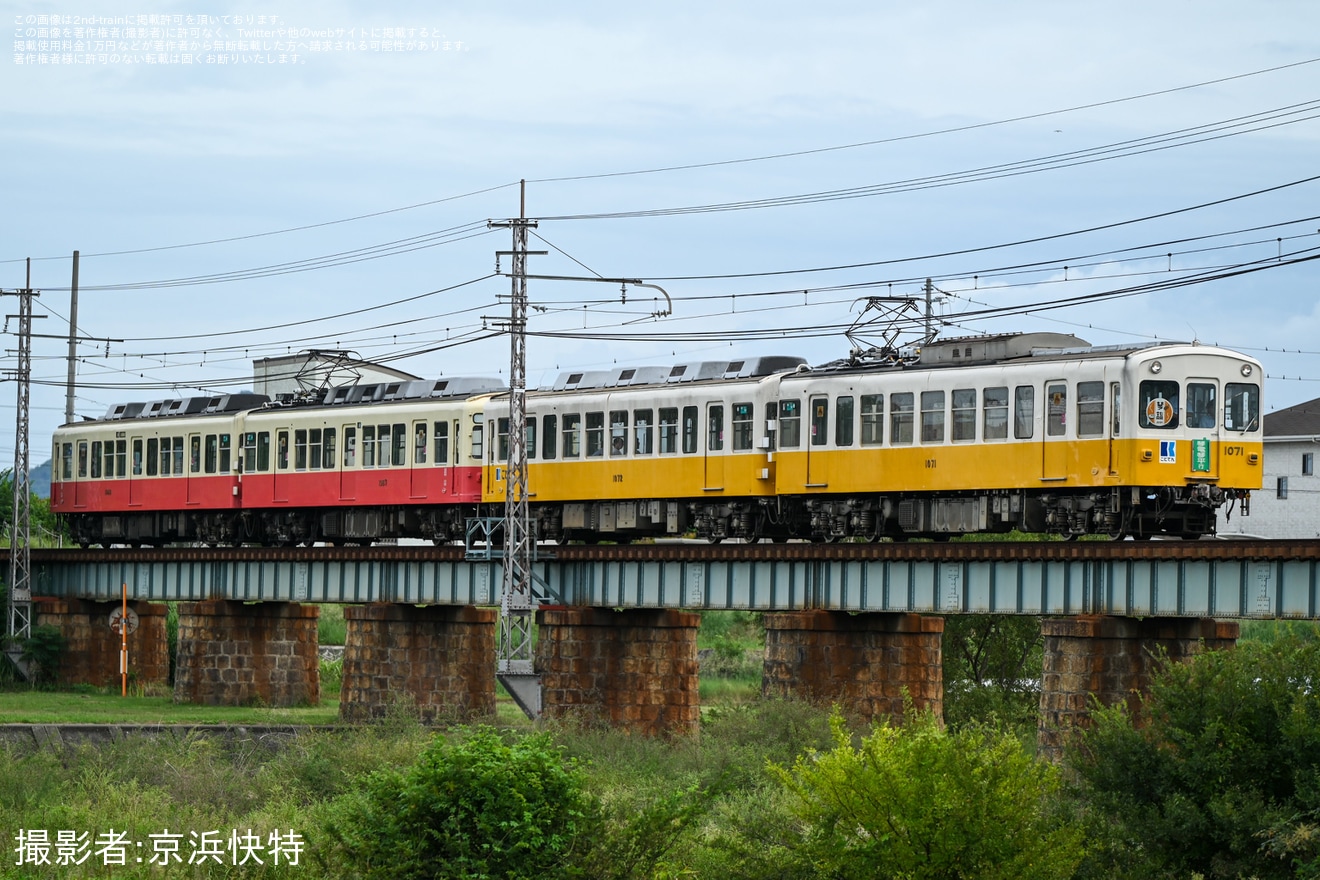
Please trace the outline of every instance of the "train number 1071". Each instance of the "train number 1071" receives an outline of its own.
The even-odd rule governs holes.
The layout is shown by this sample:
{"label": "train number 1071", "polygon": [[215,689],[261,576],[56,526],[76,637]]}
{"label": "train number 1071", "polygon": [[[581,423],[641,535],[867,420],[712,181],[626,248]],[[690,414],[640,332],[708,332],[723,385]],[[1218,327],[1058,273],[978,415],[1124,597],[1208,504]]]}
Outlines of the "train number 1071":
{"label": "train number 1071", "polygon": [[1243,446],[1239,445],[1226,445],[1224,448],[1224,454],[1227,456],[1241,456],[1245,455],[1245,450]]}

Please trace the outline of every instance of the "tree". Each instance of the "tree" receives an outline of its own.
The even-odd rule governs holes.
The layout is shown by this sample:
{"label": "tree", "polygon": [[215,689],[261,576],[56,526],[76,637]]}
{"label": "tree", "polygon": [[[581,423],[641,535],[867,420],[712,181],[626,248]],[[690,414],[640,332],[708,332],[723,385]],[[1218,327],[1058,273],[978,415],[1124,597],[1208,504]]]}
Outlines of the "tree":
{"label": "tree", "polygon": [[1078,776],[1080,801],[1094,830],[1096,849],[1086,868],[1094,876],[1188,877],[1193,872],[1212,878],[1293,877],[1299,864],[1315,857],[1314,830],[1320,814],[1320,643],[1285,637],[1271,644],[1243,643],[1231,651],[1205,652],[1187,663],[1169,663],[1156,676],[1135,718],[1119,707],[1094,712],[1095,726],[1066,756]]}
{"label": "tree", "polygon": [[1043,663],[1043,642],[1039,617],[1000,615],[950,615],[945,618],[943,641],[944,714],[947,724],[956,728],[970,722],[983,722],[996,718],[1016,729],[1035,731],[1039,712],[1039,686]]}
{"label": "tree", "polygon": [[[30,521],[33,543],[37,544],[68,536],[60,517],[51,511],[49,499],[30,493]],[[0,528],[3,532],[0,538],[7,543],[10,539],[12,531],[14,500],[13,468],[0,470]]]}
{"label": "tree", "polygon": [[545,733],[506,742],[491,728],[477,728],[453,742],[438,737],[409,769],[372,774],[363,792],[347,795],[336,803],[324,825],[336,854],[357,876],[395,880],[419,878],[527,878],[584,876],[579,866],[599,822],[599,807],[584,791],[582,777],[573,762],[566,762]]}
{"label": "tree", "polygon": [[1081,832],[1057,811],[1058,769],[1029,757],[1015,737],[975,724],[950,733],[929,712],[909,715],[904,727],[877,726],[855,747],[840,715],[831,719],[834,747],[825,753],[807,752],[789,769],[777,769],[782,783],[796,796],[798,816],[804,827],[801,855],[814,864],[820,876],[835,878],[940,878],[944,880],[1031,880],[1070,877],[1081,857]]}

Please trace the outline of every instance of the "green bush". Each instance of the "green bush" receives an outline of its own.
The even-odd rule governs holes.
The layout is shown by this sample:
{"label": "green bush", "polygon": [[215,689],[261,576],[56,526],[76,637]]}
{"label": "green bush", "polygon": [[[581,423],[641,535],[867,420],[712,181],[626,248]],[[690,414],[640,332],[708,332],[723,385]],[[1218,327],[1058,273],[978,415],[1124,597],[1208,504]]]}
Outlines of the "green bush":
{"label": "green bush", "polygon": [[1027,880],[1070,877],[1082,856],[1081,831],[1057,813],[1058,771],[1026,754],[1014,736],[975,726],[948,733],[930,712],[910,713],[904,727],[876,726],[855,747],[840,715],[831,719],[834,747],[828,752],[809,752],[790,767],[776,769],[783,784],[795,797],[794,810],[804,829],[791,864],[810,863],[819,876],[835,878],[959,878],[963,880]]}
{"label": "green bush", "polygon": [[363,790],[340,799],[329,812],[324,827],[335,851],[328,855],[332,874],[337,863],[354,876],[400,880],[415,878],[529,878],[586,876],[581,864],[601,821],[596,803],[584,792],[582,775],[573,762],[566,761],[545,733],[505,741],[496,731],[485,727],[461,732],[454,740],[436,739],[409,769],[372,774]]}
{"label": "green bush", "polygon": [[61,661],[67,646],[67,641],[58,627],[48,624],[33,627],[30,636],[22,641],[22,659],[31,664],[31,679],[34,684],[52,684],[58,680]]}
{"label": "green bush", "polygon": [[1188,663],[1170,663],[1156,675],[1136,719],[1118,708],[1095,711],[1095,727],[1067,754],[1080,782],[1079,795],[1091,822],[1094,847],[1085,869],[1087,876],[1187,877],[1196,872],[1210,878],[1315,876],[1320,870],[1316,861],[1315,828],[1320,812],[1320,641],[1285,636],[1271,642],[1240,643],[1236,650],[1205,652]]}

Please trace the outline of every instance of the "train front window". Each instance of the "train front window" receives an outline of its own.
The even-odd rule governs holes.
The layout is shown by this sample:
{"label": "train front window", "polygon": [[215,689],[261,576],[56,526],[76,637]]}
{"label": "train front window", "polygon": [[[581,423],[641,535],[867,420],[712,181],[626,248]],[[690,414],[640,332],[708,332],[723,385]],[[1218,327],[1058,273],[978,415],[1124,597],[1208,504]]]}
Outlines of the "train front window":
{"label": "train front window", "polygon": [[1259,385],[1248,383],[1226,383],[1225,388],[1224,429],[1245,432],[1259,430],[1260,426],[1259,418],[1260,390]]}
{"label": "train front window", "polygon": [[1186,427],[1190,428],[1211,429],[1215,427],[1216,419],[1216,395],[1217,389],[1214,384],[1205,383],[1189,382],[1187,386],[1186,401]]}
{"label": "train front window", "polygon": [[1146,380],[1139,384],[1139,427],[1166,430],[1177,428],[1179,420],[1179,385],[1176,381]]}

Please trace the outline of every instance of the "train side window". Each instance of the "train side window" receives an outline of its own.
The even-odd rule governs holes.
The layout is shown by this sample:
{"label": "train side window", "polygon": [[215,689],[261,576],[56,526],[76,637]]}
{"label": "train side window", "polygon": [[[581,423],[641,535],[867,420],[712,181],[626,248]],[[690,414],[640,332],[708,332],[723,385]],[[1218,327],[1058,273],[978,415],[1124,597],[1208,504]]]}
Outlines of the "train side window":
{"label": "train side window", "polygon": [[363,457],[363,467],[369,468],[375,466],[375,454],[376,450],[375,435],[375,426],[370,425],[366,425],[362,427],[363,435],[363,443],[362,447]]}
{"label": "train side window", "polygon": [[428,447],[427,427],[425,422],[414,422],[414,464],[425,464],[427,459]]}
{"label": "train side window", "polygon": [[659,454],[673,454],[677,452],[678,417],[678,409],[673,407],[659,409]]}
{"label": "train side window", "polygon": [[921,433],[921,443],[943,443],[945,435],[945,395],[943,391],[927,391],[921,393],[921,418],[922,422]]}
{"label": "train side window", "polygon": [[90,465],[91,469],[90,476],[94,479],[98,479],[101,477],[102,455],[102,441],[93,441],[91,445],[91,460]]}
{"label": "train side window", "polygon": [[810,421],[810,445],[815,446],[822,446],[828,444],[828,398],[822,397],[812,397],[810,401],[811,412]]}
{"label": "train side window", "polygon": [[219,463],[220,473],[227,474],[231,471],[231,434],[224,433],[219,435]]}
{"label": "train side window", "polygon": [[952,393],[951,401],[952,419],[952,441],[974,441],[976,437],[976,415],[977,395],[975,389],[955,389]]}
{"label": "train side window", "polygon": [[653,411],[649,409],[633,411],[634,431],[634,448],[635,454],[644,455],[650,455],[653,451]]}
{"label": "train side window", "polygon": [[[1078,382],[1077,387],[1077,437],[1097,437],[1104,435],[1104,382]],[[1212,412],[1210,417],[1212,422],[1214,417]]]}
{"label": "train side window", "polygon": [[206,435],[205,439],[204,472],[208,474],[212,474],[216,473],[217,459],[217,435]]}
{"label": "train side window", "polygon": [[[433,426],[433,440],[434,452],[433,461],[436,466],[445,466],[448,462],[449,443],[448,430],[448,423],[444,421],[434,421]],[[347,439],[350,429],[346,428],[345,433]],[[351,442],[346,439],[346,443]]]}
{"label": "train side window", "polygon": [[708,409],[708,437],[707,452],[723,450],[724,436],[724,413],[722,405],[710,405]]}
{"label": "train side window", "polygon": [[1046,430],[1048,436],[1064,436],[1066,432],[1067,390],[1066,384],[1061,383],[1047,384],[1045,392],[1046,400]]}
{"label": "train side window", "polygon": [[322,456],[323,452],[323,434],[322,429],[309,429],[309,455],[308,466],[312,469],[321,469],[323,462]]}
{"label": "train side window", "polygon": [[170,475],[172,471],[172,439],[168,437],[161,438],[160,455],[160,462],[159,473],[166,476]]}
{"label": "train side window", "polygon": [[265,472],[269,470],[270,466],[270,459],[271,441],[269,432],[259,432],[257,436],[257,446],[256,469],[259,472]]}
{"label": "train side window", "polygon": [[562,438],[562,454],[565,459],[581,457],[580,436],[581,415],[574,413],[563,415]]}
{"label": "train side window", "polygon": [[173,440],[173,449],[174,473],[182,475],[184,472],[184,441],[183,437],[175,437]]}
{"label": "train side window", "polygon": [[781,449],[798,448],[801,443],[801,401],[793,399],[779,401],[778,444]]}
{"label": "train side window", "polygon": [[1215,427],[1216,411],[1216,395],[1217,387],[1213,384],[1189,382],[1187,386],[1186,413],[1186,426],[1192,428],[1211,429]]}
{"label": "train side window", "polygon": [[307,466],[307,431],[303,429],[294,430],[294,466],[295,470],[305,470]]}
{"label": "train side window", "polygon": [[323,430],[323,456],[322,461],[324,469],[334,469],[336,465],[336,429],[331,427]]}
{"label": "train side window", "polygon": [[557,442],[557,415],[549,414],[542,417],[542,433],[543,437],[542,450],[542,459],[547,460],[552,460],[556,458],[557,452],[556,446]]}
{"label": "train side window", "polygon": [[627,451],[628,417],[627,411],[610,411],[610,456],[619,456],[626,455]]}
{"label": "train side window", "polygon": [[[288,442],[289,440],[288,431],[279,431],[277,436],[276,468],[279,470],[287,470],[289,466],[289,449]],[[208,458],[211,454],[211,438],[208,437]]]}
{"label": "train side window", "polygon": [[134,438],[133,443],[133,455],[132,474],[136,476],[142,474],[143,457],[143,442],[141,438]]}
{"label": "train side window", "polygon": [[861,395],[861,445],[866,446],[880,445],[883,441],[884,429],[884,396],[881,394]]}
{"label": "train side window", "polygon": [[1122,411],[1122,406],[1121,385],[1117,382],[1111,383],[1111,436],[1118,437],[1120,433],[1120,415]]}
{"label": "train side window", "polygon": [[245,473],[253,473],[257,470],[256,449],[256,432],[244,432],[241,439],[241,470]]}
{"label": "train side window", "polygon": [[496,449],[496,460],[502,462],[507,462],[509,458],[509,417],[497,418]]}
{"label": "train side window", "polygon": [[751,403],[734,402],[732,406],[732,417],[731,421],[732,435],[732,448],[737,451],[747,451],[753,449],[754,417],[754,409]]}
{"label": "train side window", "polygon": [[[155,438],[148,438],[147,442],[146,463],[146,472],[148,476],[154,476],[158,474],[159,460],[159,440]],[[85,476],[85,444],[80,444],[79,476]]]}
{"label": "train side window", "polygon": [[890,415],[891,419],[890,436],[890,444],[901,445],[913,444],[914,396],[912,392],[890,394]]}
{"label": "train side window", "polygon": [[1008,388],[1004,386],[984,388],[982,394],[983,416],[983,439],[1006,439],[1008,426]]}
{"label": "train side window", "polygon": [[61,461],[62,479],[67,481],[73,479],[73,443],[62,443]]}
{"label": "train side window", "polygon": [[536,457],[537,449],[537,426],[535,416],[528,416],[525,422],[525,430],[524,432],[526,456],[529,461]]}
{"label": "train side window", "polygon": [[117,477],[122,478],[127,476],[126,460],[127,456],[126,451],[127,447],[126,440],[119,439],[115,441],[116,470],[115,471]]}
{"label": "train side window", "polygon": [[854,435],[854,398],[850,396],[842,396],[836,399],[835,430],[835,444],[840,447],[849,447],[853,445]]}
{"label": "train side window", "polygon": [[200,473],[201,469],[201,439],[200,435],[191,435],[189,439],[190,453],[190,473]]}
{"label": "train side window", "polygon": [[765,407],[766,429],[766,443],[764,448],[769,452],[775,451],[775,440],[777,429],[778,401],[768,401]]}
{"label": "train side window", "polygon": [[1139,386],[1139,416],[1138,420],[1140,427],[1167,430],[1177,428],[1178,424],[1179,396],[1179,385],[1177,381],[1143,380]]}
{"label": "train side window", "polygon": [[1243,432],[1260,430],[1259,413],[1260,389],[1258,385],[1247,383],[1226,383],[1225,388],[1224,425],[1225,429]]}
{"label": "train side window", "polygon": [[691,454],[697,451],[699,432],[699,409],[695,406],[684,406],[682,413],[682,430],[683,440],[682,453]]}
{"label": "train side window", "polygon": [[408,437],[405,424],[393,424],[392,429],[393,434],[392,451],[392,464],[396,467],[401,467],[407,465],[407,443]]}
{"label": "train side window", "polygon": [[375,462],[377,467],[388,467],[390,458],[390,425],[376,425],[376,439]]}
{"label": "train side window", "polygon": [[586,457],[599,457],[604,455],[604,412],[587,412],[586,417]]}
{"label": "train side window", "polygon": [[107,440],[104,445],[104,474],[106,478],[115,478],[115,442]]}
{"label": "train side window", "polygon": [[1014,439],[1031,439],[1034,433],[1034,386],[1016,386],[1014,397]]}

